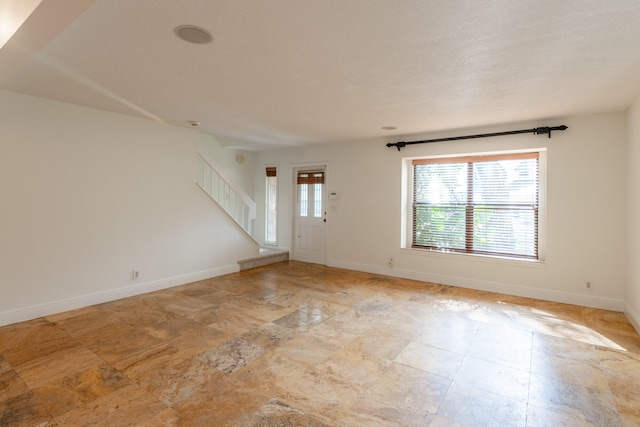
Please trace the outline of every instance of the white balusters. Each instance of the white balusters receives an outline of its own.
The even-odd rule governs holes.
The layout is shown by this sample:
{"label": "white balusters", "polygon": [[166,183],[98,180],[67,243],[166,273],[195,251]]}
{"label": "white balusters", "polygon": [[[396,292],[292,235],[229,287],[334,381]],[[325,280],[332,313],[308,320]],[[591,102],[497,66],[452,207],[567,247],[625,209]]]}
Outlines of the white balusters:
{"label": "white balusters", "polygon": [[215,168],[211,159],[205,158],[206,154],[198,153],[198,185],[229,215],[250,235],[252,223],[256,215],[256,210],[255,203],[243,190],[229,182],[223,175],[222,171]]}

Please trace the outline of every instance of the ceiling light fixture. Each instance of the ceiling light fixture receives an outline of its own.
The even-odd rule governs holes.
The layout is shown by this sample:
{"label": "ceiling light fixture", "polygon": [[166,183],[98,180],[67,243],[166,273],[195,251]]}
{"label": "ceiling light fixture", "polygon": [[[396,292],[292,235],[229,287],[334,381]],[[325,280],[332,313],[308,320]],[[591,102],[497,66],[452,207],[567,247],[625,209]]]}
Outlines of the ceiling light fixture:
{"label": "ceiling light fixture", "polygon": [[213,37],[211,33],[203,28],[191,25],[182,25],[175,28],[174,32],[179,38],[185,41],[196,44],[205,44],[209,43],[213,41]]}
{"label": "ceiling light fixture", "polygon": [[395,126],[384,126],[380,128],[383,130],[395,130],[398,128]]}

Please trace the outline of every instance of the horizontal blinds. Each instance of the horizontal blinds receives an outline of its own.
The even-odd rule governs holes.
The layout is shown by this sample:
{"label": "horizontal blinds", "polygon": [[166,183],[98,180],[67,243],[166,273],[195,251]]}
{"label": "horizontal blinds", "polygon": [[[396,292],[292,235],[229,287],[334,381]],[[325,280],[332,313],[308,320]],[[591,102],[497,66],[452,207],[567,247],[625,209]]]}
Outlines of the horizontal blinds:
{"label": "horizontal blinds", "polygon": [[414,161],[413,226],[413,246],[443,250],[537,258],[538,200],[539,189],[538,162],[538,152],[516,154],[461,157],[446,159],[422,159]]}
{"label": "horizontal blinds", "polygon": [[276,175],[276,167],[266,167],[266,176],[269,177],[275,177]]}
{"label": "horizontal blinds", "polygon": [[320,170],[312,170],[310,171],[299,171],[297,175],[297,184],[324,184],[324,171]]}

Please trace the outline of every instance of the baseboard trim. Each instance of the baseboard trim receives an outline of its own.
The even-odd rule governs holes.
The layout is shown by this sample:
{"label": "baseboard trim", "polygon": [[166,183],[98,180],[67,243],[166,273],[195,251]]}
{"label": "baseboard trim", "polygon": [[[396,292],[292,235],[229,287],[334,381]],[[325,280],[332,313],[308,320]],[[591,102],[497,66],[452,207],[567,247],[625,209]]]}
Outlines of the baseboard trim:
{"label": "baseboard trim", "polygon": [[383,275],[455,286],[465,288],[537,299],[623,312],[625,308],[625,301],[611,299],[588,295],[582,295],[565,292],[514,285],[506,283],[479,280],[408,270],[334,260],[329,260],[327,266]]}
{"label": "baseboard trim", "polygon": [[634,327],[639,334],[640,332],[640,315],[627,304],[625,304],[625,308],[624,312],[626,316],[630,322]]}
{"label": "baseboard trim", "polygon": [[7,325],[67,311],[138,295],[210,278],[238,272],[240,267],[236,264],[152,281],[151,281],[71,298],[38,305],[0,313],[0,326]]}

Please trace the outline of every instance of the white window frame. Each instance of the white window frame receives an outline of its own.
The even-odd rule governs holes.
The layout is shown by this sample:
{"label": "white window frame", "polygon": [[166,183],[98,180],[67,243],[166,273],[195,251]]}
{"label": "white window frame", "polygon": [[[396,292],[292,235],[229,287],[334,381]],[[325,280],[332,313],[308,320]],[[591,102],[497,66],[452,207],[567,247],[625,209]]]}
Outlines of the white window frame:
{"label": "white window frame", "polygon": [[[426,156],[406,158],[402,158],[402,173],[401,216],[401,249],[403,253],[418,254],[428,256],[461,257],[468,257],[478,259],[489,259],[504,260],[508,262],[544,263],[546,256],[546,247],[547,177],[547,155],[546,148],[533,148],[532,149],[501,151],[465,153],[448,155]],[[434,249],[412,247],[413,219],[413,161],[419,159],[430,159],[481,156],[502,155],[537,152],[539,156],[539,192],[538,215],[538,259],[531,259],[498,255],[442,251]]]}
{"label": "white window frame", "polygon": [[[265,176],[265,221],[264,244],[271,246],[278,246],[278,200],[279,196],[278,185],[278,172],[277,174],[278,167],[275,165],[267,165],[266,168],[276,168],[276,176]],[[273,231],[274,239],[269,241],[270,227],[270,205],[269,207],[270,199],[270,185],[271,179],[274,183],[275,187],[274,213],[273,224],[275,228]]]}

